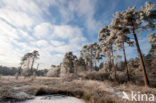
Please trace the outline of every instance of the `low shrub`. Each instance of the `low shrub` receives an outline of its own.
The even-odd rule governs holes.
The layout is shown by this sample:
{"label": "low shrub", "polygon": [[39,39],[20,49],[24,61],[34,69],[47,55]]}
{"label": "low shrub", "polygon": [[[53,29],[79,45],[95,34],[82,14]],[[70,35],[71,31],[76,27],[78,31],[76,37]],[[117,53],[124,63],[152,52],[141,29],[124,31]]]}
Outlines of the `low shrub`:
{"label": "low shrub", "polygon": [[8,88],[0,88],[0,101],[5,101],[12,97],[11,94],[11,90]]}
{"label": "low shrub", "polygon": [[95,80],[102,81],[110,79],[109,78],[109,73],[105,73],[99,72],[93,71],[95,72],[90,72],[86,74],[84,78],[87,79],[91,80]]}

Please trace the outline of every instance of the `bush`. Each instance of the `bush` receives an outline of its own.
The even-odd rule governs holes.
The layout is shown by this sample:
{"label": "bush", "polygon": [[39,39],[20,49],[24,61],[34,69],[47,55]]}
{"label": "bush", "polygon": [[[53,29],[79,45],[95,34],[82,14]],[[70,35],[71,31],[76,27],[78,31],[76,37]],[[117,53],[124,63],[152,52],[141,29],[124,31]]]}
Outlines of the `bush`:
{"label": "bush", "polygon": [[60,73],[60,68],[56,67],[55,67],[51,69],[47,72],[47,76],[50,77],[58,77]]}
{"label": "bush", "polygon": [[110,79],[109,78],[109,73],[107,73],[92,71],[94,72],[90,72],[86,74],[84,78],[87,79],[93,80],[97,80],[102,81]]}
{"label": "bush", "polygon": [[15,75],[15,79],[17,80],[19,75],[17,72]]}
{"label": "bush", "polygon": [[1,88],[0,91],[0,101],[5,101],[10,98],[12,97],[11,94],[11,90],[8,88]]}
{"label": "bush", "polygon": [[64,76],[62,79],[64,81],[71,81],[77,79],[79,79],[79,76],[73,73],[69,73],[65,75]]}

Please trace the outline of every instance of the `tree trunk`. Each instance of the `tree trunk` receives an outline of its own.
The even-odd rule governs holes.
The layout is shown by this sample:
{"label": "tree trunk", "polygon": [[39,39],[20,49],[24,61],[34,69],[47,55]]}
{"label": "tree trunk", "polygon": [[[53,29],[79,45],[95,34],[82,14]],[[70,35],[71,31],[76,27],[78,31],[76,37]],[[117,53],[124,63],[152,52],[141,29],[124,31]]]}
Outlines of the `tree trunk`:
{"label": "tree trunk", "polygon": [[36,69],[38,70],[39,66],[39,62]]}
{"label": "tree trunk", "polygon": [[74,72],[77,76],[77,73],[78,65],[74,65],[74,71],[76,72]]}
{"label": "tree trunk", "polygon": [[135,31],[133,22],[132,24],[133,28],[132,27],[133,33],[133,34],[135,41],[137,49],[138,54],[140,59],[140,62],[142,67],[144,78],[144,82],[146,87],[149,87],[149,81],[145,67],[145,66],[142,55],[138,41]]}
{"label": "tree trunk", "polygon": [[19,66],[18,74],[21,75],[21,73],[22,63],[20,67]]}
{"label": "tree trunk", "polygon": [[127,78],[129,82],[130,79],[129,72],[127,64],[126,53],[125,52],[124,41],[122,41],[123,51],[124,59],[125,63],[124,61],[127,72]]}
{"label": "tree trunk", "polygon": [[31,69],[29,68],[30,62],[30,58],[28,58],[27,63],[27,69]]}
{"label": "tree trunk", "polygon": [[93,60],[92,54],[93,56],[93,51],[91,49],[91,66],[90,64],[91,68],[91,72],[93,69],[93,63],[94,65]]}
{"label": "tree trunk", "polygon": [[112,68],[114,69],[115,75],[115,79],[117,79],[116,72],[116,68],[114,66],[114,55],[113,46],[111,46],[112,58]]}
{"label": "tree trunk", "polygon": [[97,61],[93,61],[95,62],[95,69],[97,64],[96,62]]}
{"label": "tree trunk", "polygon": [[35,58],[33,57],[31,68],[31,72],[32,71],[34,63]]}

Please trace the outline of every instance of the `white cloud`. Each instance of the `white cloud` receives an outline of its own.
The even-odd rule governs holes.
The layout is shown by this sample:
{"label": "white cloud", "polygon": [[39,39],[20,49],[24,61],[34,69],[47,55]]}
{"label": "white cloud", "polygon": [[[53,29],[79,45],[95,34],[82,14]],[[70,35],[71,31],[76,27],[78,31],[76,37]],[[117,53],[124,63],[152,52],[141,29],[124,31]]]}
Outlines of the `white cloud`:
{"label": "white cloud", "polygon": [[60,46],[65,44],[65,42],[56,40],[51,40],[51,44],[55,46]]}
{"label": "white cloud", "polygon": [[53,28],[53,35],[52,33],[53,38],[60,38],[65,39],[69,39],[74,38],[72,37],[82,36],[82,34],[81,29],[77,27],[73,27],[68,25],[55,25]]}
{"label": "white cloud", "polygon": [[99,31],[101,26],[102,28],[102,26],[101,22],[97,22],[96,20],[92,18],[88,18],[86,22],[85,21],[85,26],[86,26],[89,32],[89,33],[93,34],[92,33],[97,35],[98,31],[98,29]]}
{"label": "white cloud", "polygon": [[96,10],[96,0],[73,0],[69,1],[65,0],[56,0],[58,1],[53,0],[48,4],[48,3],[44,3],[44,5],[48,5],[49,7],[50,4],[56,7],[59,12],[61,16],[60,21],[62,22],[60,23],[65,25],[73,21],[77,21],[75,19],[75,17],[79,19],[81,21],[85,28],[86,29],[88,30],[89,34],[93,34],[97,33],[97,32],[100,28],[102,25],[100,21],[98,21],[94,18]]}
{"label": "white cloud", "polygon": [[0,9],[0,18],[4,19],[6,21],[10,24],[16,27],[25,27],[29,29],[32,27],[33,21],[28,15],[22,12],[20,12],[4,9]]}
{"label": "white cloud", "polygon": [[48,46],[48,45],[47,41],[43,40],[40,40],[36,42],[36,45],[40,47],[44,47]]}
{"label": "white cloud", "polygon": [[[53,64],[53,65],[58,65],[62,60],[64,55],[63,54],[55,54],[55,55],[52,55],[48,52],[44,50],[40,50],[40,58],[43,58],[38,60],[39,63],[40,63],[40,70],[41,68],[46,68],[49,69],[51,65]],[[44,58],[44,59],[43,59]]]}
{"label": "white cloud", "polygon": [[18,32],[20,37],[22,37],[30,41],[34,40],[34,39],[31,35],[26,32],[22,30],[17,29]]}
{"label": "white cloud", "polygon": [[52,25],[48,23],[42,23],[38,25],[34,28],[34,33],[33,34],[38,38],[46,37],[47,36],[52,33],[52,29],[53,29]]}
{"label": "white cloud", "polygon": [[[1,1],[0,2],[0,25],[1,23],[0,29],[1,33],[0,34],[0,63],[1,65],[12,66],[19,66],[20,60],[20,59],[24,54],[28,52],[32,52],[34,50],[38,50],[40,54],[40,59],[37,61],[39,62],[41,67],[39,68],[48,68],[52,64],[59,64],[62,60],[65,52],[72,51],[75,53],[79,53],[78,52],[82,46],[86,41],[86,38],[83,36],[81,28],[78,27],[65,24],[57,25],[53,24],[49,22],[46,22],[45,18],[43,18],[43,14],[46,13],[49,15],[49,8],[51,5],[55,5],[59,2],[61,2],[63,6],[65,2],[60,1],[56,2],[55,0],[47,0],[47,2],[44,2],[44,0],[37,0],[39,1],[30,0],[26,1],[22,0],[3,0]],[[73,17],[72,15],[71,18],[69,16],[69,22]],[[65,15],[68,16],[68,12],[67,14],[63,14]]]}
{"label": "white cloud", "polygon": [[8,9],[11,9],[16,11],[20,11],[27,12],[28,14],[28,12],[33,14],[36,13],[40,12],[42,10],[37,6],[39,5],[35,5],[37,4],[32,0],[26,0],[28,1],[22,0],[10,0],[12,1],[8,0],[2,0],[1,3],[1,7]]}
{"label": "white cloud", "polygon": [[32,18],[35,18],[33,17],[37,18],[37,20],[43,19],[41,17],[41,15],[44,13],[42,12],[49,13],[48,7],[49,9],[50,4],[52,4],[55,2],[51,2],[54,0],[25,0],[27,1],[23,0],[10,0],[12,1],[8,0],[1,0],[0,3],[0,7],[1,7],[8,10],[12,10],[18,12],[23,12],[29,15],[31,15]]}
{"label": "white cloud", "polygon": [[87,28],[87,29],[90,34],[94,34],[97,33],[97,32],[100,28],[102,25],[100,21],[98,21],[94,18],[95,14],[96,10],[95,12],[96,8],[95,6],[96,4],[96,0],[73,0],[69,2],[68,8],[64,9],[62,8],[60,8],[60,11],[62,11],[62,9],[65,11],[60,13],[64,16],[68,15],[69,16],[71,17],[69,18],[70,17],[64,19],[69,19],[68,21],[74,20],[75,19],[72,14],[76,14],[81,18],[83,18],[83,20],[85,28]]}
{"label": "white cloud", "polygon": [[[0,27],[1,34],[0,35],[0,64],[6,65],[9,66],[17,66],[18,64],[17,62],[21,61],[20,60],[21,53],[16,50],[12,44],[11,46],[11,42],[14,41],[12,40],[18,38],[14,35],[16,35],[15,33],[17,32],[11,32],[5,31],[4,26],[4,25]],[[8,33],[11,34],[13,35],[8,35]]]}
{"label": "white cloud", "polygon": [[[5,21],[0,20],[1,27],[0,25],[1,36],[0,34],[1,38],[5,39],[3,38],[6,38],[7,40],[18,39],[19,39],[19,37],[17,33],[16,29],[12,28],[11,26],[4,22]],[[3,36],[3,37],[2,38],[2,36]],[[8,38],[9,37],[11,38]]]}
{"label": "white cloud", "polygon": [[[74,53],[78,52],[81,48],[82,45],[86,42],[86,38],[84,37],[83,36],[80,28],[76,27],[72,27],[68,25],[54,25],[48,24],[48,26],[53,27],[53,31],[52,34],[48,34],[50,33],[48,32],[52,30],[40,26],[47,25],[46,23],[43,23],[40,25],[35,26],[42,27],[37,29],[39,30],[37,31],[44,31],[41,37],[44,38],[53,38],[49,44],[47,40],[43,39],[38,40],[34,38],[27,32],[20,29],[16,29],[9,25],[4,22],[5,21],[0,20],[0,23],[4,26],[0,27],[1,32],[2,31],[3,31],[0,36],[3,42],[0,46],[3,50],[0,54],[2,54],[1,56],[0,63],[5,65],[8,63],[9,66],[18,66],[20,61],[21,56],[25,54],[24,53],[28,52],[32,52],[34,50],[38,50],[40,54],[40,60],[37,62],[41,63],[41,67],[39,68],[47,68],[52,64],[58,64],[62,61],[64,54],[65,53],[69,51],[73,51]],[[9,60],[11,53],[14,53],[14,56],[10,59]],[[5,52],[7,51],[12,51],[9,53]],[[24,39],[29,40],[27,41],[23,41]],[[3,60],[7,61],[4,64]],[[54,52],[56,52],[55,54],[51,54]],[[16,41],[18,40],[23,40],[21,41]],[[7,53],[7,55],[3,55],[6,53]],[[64,40],[59,40],[59,39],[63,39]],[[7,30],[10,29],[9,31]],[[60,30],[59,28],[60,26]]]}

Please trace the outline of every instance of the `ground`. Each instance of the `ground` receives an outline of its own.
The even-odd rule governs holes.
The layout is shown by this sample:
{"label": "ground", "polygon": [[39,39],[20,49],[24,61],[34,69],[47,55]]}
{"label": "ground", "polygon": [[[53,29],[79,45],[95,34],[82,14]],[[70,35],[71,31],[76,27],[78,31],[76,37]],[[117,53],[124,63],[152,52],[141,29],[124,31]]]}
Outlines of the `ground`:
{"label": "ground", "polygon": [[0,101],[2,102],[13,101],[11,102],[17,101],[21,101],[27,99],[31,99],[35,97],[33,96],[39,95],[56,94],[60,94],[72,96],[79,98],[80,98],[86,101],[86,103],[132,103],[131,101],[124,99],[122,99],[123,93],[122,94],[123,91],[127,93],[128,95],[132,91],[138,92],[138,91],[143,94],[154,94],[156,97],[156,88],[146,88],[143,86],[139,86],[133,85],[130,83],[121,84],[119,85],[118,83],[107,81],[108,80],[101,82],[103,81],[89,80],[77,80],[67,81],[60,78],[48,77],[24,78],[23,77],[19,77],[17,80],[15,77],[3,76],[0,81]]}

